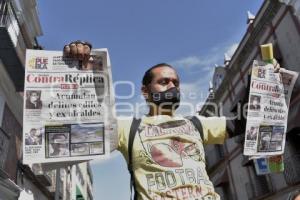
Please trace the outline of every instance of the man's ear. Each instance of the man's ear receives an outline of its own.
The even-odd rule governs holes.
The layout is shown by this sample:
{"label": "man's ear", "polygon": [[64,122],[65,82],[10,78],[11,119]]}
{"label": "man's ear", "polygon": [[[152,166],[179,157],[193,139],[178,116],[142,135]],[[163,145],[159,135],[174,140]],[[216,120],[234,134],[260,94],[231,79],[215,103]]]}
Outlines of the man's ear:
{"label": "man's ear", "polygon": [[146,101],[148,101],[150,93],[149,89],[144,85],[141,87],[142,96],[143,95]]}

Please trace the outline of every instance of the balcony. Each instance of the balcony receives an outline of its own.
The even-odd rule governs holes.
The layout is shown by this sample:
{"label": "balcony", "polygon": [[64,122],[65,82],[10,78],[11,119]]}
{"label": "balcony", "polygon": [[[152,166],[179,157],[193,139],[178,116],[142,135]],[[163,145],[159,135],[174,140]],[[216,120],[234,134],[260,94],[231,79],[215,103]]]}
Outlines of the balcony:
{"label": "balcony", "polygon": [[23,66],[22,61],[25,57],[26,46],[23,38],[14,8],[12,6],[10,1],[4,0],[0,0],[0,58],[5,66],[6,70],[14,84],[17,91],[22,91],[24,86],[24,75],[25,71]]}

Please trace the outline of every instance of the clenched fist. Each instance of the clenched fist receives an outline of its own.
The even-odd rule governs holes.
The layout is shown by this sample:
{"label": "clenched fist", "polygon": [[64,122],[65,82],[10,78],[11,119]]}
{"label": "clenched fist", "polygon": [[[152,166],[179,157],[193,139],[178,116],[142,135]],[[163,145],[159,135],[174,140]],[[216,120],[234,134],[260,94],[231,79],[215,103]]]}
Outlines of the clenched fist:
{"label": "clenched fist", "polygon": [[64,51],[64,56],[74,58],[79,60],[82,64],[82,68],[85,69],[89,69],[90,65],[89,66],[90,55],[92,47],[92,46],[89,42],[81,41],[77,40],[79,41],[72,42],[64,46],[63,53]]}

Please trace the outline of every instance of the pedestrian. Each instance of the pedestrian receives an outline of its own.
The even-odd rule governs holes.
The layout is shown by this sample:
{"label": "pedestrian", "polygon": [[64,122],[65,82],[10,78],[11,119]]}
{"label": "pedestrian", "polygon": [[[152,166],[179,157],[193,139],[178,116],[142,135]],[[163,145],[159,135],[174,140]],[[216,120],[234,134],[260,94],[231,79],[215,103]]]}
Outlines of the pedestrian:
{"label": "pedestrian", "polygon": [[[131,175],[132,184],[135,191],[134,198],[139,200],[143,199],[194,199],[192,200],[201,199],[220,200],[220,196],[216,193],[212,183],[209,178],[205,168],[205,157],[203,145],[208,144],[223,144],[228,135],[232,136],[238,133],[244,133],[245,125],[245,121],[239,122],[228,120],[224,117],[210,117],[194,116],[187,118],[175,115],[175,111],[180,104],[180,78],[176,71],[171,65],[164,63],[160,63],[150,68],[146,71],[142,80],[142,84],[141,91],[149,107],[149,113],[140,119],[118,119],[118,138],[111,138],[117,140],[118,146],[112,149],[118,150],[122,153],[128,164],[128,168]],[[86,42],[77,41],[69,44],[64,47],[64,54],[67,56],[77,58],[83,62],[83,67],[88,60],[91,49],[91,45]]]}

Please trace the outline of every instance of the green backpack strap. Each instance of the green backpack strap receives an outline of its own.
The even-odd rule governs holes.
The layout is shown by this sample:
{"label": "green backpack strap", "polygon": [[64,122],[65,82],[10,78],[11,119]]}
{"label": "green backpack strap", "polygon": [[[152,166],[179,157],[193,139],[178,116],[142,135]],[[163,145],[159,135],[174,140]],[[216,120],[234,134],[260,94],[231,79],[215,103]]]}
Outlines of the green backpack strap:
{"label": "green backpack strap", "polygon": [[137,195],[135,183],[134,174],[132,163],[133,145],[136,133],[138,130],[141,120],[134,117],[130,128],[128,143],[128,170],[130,174],[130,187],[131,193],[130,197],[132,198],[132,187],[134,190],[134,200],[138,199],[137,198]]}
{"label": "green backpack strap", "polygon": [[202,140],[204,139],[203,132],[203,128],[201,122],[198,118],[199,117],[193,116],[186,116],[188,117],[184,117],[189,120],[190,120],[195,127],[198,131]]}

